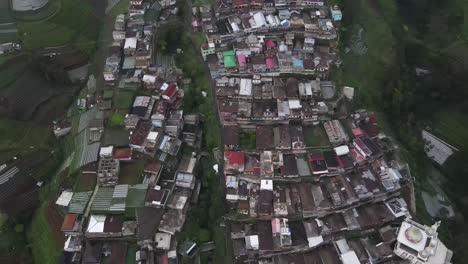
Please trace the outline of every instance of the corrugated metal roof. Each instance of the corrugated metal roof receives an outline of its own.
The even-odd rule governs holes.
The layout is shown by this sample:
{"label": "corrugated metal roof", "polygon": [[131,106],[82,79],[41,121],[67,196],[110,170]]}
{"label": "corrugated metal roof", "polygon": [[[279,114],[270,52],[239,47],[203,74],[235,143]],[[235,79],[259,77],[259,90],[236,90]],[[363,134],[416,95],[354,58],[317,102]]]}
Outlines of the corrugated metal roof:
{"label": "corrugated metal roof", "polygon": [[109,211],[111,206],[113,193],[114,192],[114,188],[110,187],[100,187],[97,192],[91,208],[92,211],[97,211],[101,212],[105,211]]}
{"label": "corrugated metal roof", "polygon": [[91,191],[87,191],[89,192],[76,192],[74,193],[69,205],[68,210],[69,213],[82,214],[93,192]]}
{"label": "corrugated metal roof", "polygon": [[126,201],[127,208],[134,208],[143,207],[148,187],[148,185],[146,184],[138,184],[129,187],[128,195]]}
{"label": "corrugated metal roof", "polygon": [[16,167],[13,167],[11,168],[0,175],[0,184],[2,184],[8,181],[16,175],[19,171],[20,170]]}

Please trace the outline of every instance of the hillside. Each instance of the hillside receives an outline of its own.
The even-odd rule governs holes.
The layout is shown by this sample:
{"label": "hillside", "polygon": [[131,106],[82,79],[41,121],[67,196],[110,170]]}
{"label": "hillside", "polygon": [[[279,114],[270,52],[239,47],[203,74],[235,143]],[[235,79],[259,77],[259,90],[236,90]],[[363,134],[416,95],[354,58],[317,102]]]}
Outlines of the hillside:
{"label": "hillside", "polygon": [[[455,263],[464,258],[467,253],[461,249],[468,244],[467,233],[463,219],[468,217],[466,206],[467,189],[456,187],[464,184],[468,170],[465,165],[468,140],[466,133],[468,129],[468,89],[465,84],[467,80],[468,32],[468,19],[463,18],[468,5],[465,1],[459,0],[438,1],[430,0],[400,0],[396,1],[376,0],[357,0],[355,1],[339,1],[345,7],[345,15],[342,30],[343,43],[342,52],[343,63],[334,76],[339,83],[353,86],[358,89],[357,107],[370,106],[386,115],[387,122],[408,154],[419,193],[428,186],[428,162],[424,155],[420,133],[421,129],[427,129],[462,150],[443,168],[438,168],[446,174],[443,183],[450,198],[458,207],[459,217],[453,221],[444,221],[447,232],[443,233],[449,240],[458,242],[450,245],[455,251]],[[419,201],[418,211],[419,217],[426,221],[433,221],[438,219],[428,219],[423,205]]]}

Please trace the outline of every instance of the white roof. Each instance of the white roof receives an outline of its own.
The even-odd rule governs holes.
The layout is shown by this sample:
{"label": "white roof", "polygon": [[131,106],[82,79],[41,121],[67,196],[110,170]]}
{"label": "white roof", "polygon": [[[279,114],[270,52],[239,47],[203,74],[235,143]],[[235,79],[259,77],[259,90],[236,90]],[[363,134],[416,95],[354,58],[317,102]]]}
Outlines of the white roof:
{"label": "white roof", "polygon": [[156,76],[147,74],[146,73],[143,77],[143,79],[142,79],[144,83],[155,83],[156,81]]}
{"label": "white roof", "polygon": [[254,14],[253,18],[255,22],[255,24],[254,28],[257,28],[262,27],[266,25],[266,21],[264,16],[262,12],[259,12]]}
{"label": "white roof", "polygon": [[149,102],[151,101],[151,97],[147,96],[137,96],[134,101],[133,106],[134,107],[142,106],[144,107],[148,106]]}
{"label": "white roof", "polygon": [[334,150],[338,156],[345,155],[349,153],[349,147],[345,145],[337,147],[335,147]]}
{"label": "white roof", "polygon": [[230,24],[234,32],[239,32],[240,30],[239,26],[235,23],[233,22]]}
{"label": "white roof", "polygon": [[252,80],[250,79],[246,79],[242,78],[240,84],[240,89],[239,94],[241,95],[248,96],[252,95]]}
{"label": "white roof", "polygon": [[159,133],[155,131],[152,131],[148,134],[147,139],[147,140],[154,141],[156,141],[157,138]]}
{"label": "white roof", "polygon": [[345,86],[343,89],[343,92],[344,96],[350,100],[352,100],[354,96],[354,88]]}
{"label": "white roof", "polygon": [[343,254],[341,254],[341,257],[343,264],[361,264],[361,263],[358,258],[355,252],[351,250]]}
{"label": "white roof", "polygon": [[291,109],[298,109],[302,108],[302,106],[300,102],[300,100],[296,99],[292,99],[288,100],[290,110]]}
{"label": "white roof", "polygon": [[425,142],[426,142],[425,151],[427,156],[436,162],[441,165],[444,164],[447,159],[456,151],[458,151],[459,150],[452,146],[430,133],[424,130],[422,132],[422,136]]}
{"label": "white roof", "polygon": [[258,249],[259,247],[259,240],[258,235],[252,235],[248,236],[245,236],[245,240],[247,247],[247,248],[252,249]]}
{"label": "white roof", "polygon": [[399,231],[397,239],[400,243],[405,245],[419,252],[423,250],[424,250],[426,242],[428,237],[425,231],[407,222],[402,222],[402,224]]}
{"label": "white roof", "polygon": [[136,37],[132,37],[130,38],[126,38],[125,40],[124,49],[131,48],[136,49],[137,43],[137,39]]}
{"label": "white roof", "polygon": [[170,234],[158,232],[155,236],[155,240],[156,248],[162,249],[165,250],[170,250],[171,236]]}
{"label": "white roof", "polygon": [[323,237],[321,236],[314,236],[316,237],[311,237],[307,238],[308,242],[309,249],[310,248],[314,247],[324,242]]}
{"label": "white roof", "polygon": [[113,150],[113,146],[109,146],[107,147],[101,147],[100,150],[100,155],[101,157],[105,157],[112,156]]}
{"label": "white roof", "polygon": [[58,205],[67,207],[69,204],[72,198],[73,194],[73,192],[67,191],[63,191],[57,200],[56,203]]}
{"label": "white roof", "polygon": [[164,91],[168,88],[169,84],[167,83],[163,83],[160,88],[161,91]]}
{"label": "white roof", "polygon": [[104,228],[104,224],[106,219],[106,216],[104,215],[91,215],[90,218],[89,223],[87,228],[87,232],[90,233],[98,233],[103,232]]}
{"label": "white roof", "polygon": [[273,188],[273,180],[261,180],[260,190],[271,190],[272,192]]}

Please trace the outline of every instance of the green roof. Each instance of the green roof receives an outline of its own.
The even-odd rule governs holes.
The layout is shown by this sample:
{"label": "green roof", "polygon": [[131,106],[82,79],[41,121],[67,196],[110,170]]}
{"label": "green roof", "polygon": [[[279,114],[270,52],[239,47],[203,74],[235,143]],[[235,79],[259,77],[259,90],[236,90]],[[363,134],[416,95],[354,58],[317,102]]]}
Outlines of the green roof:
{"label": "green roof", "polygon": [[237,64],[235,56],[235,52],[233,50],[223,51],[224,62],[224,66],[227,68],[237,67]]}
{"label": "green roof", "polygon": [[145,202],[146,192],[147,194],[148,185],[146,184],[135,184],[137,185],[130,186],[128,191],[128,195],[126,200],[127,208],[136,208],[143,207]]}
{"label": "green roof", "polygon": [[73,195],[71,200],[69,204],[68,211],[69,213],[82,214],[87,204],[88,203],[93,192],[89,191],[90,192],[75,192]]}

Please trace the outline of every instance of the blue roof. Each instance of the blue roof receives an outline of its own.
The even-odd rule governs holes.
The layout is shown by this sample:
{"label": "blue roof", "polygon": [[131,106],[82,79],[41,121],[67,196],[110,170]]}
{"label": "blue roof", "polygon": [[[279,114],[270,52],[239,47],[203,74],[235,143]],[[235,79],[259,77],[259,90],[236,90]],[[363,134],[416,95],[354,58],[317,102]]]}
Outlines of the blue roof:
{"label": "blue roof", "polygon": [[293,68],[302,68],[300,69],[304,68],[303,60],[295,59],[292,60]]}

